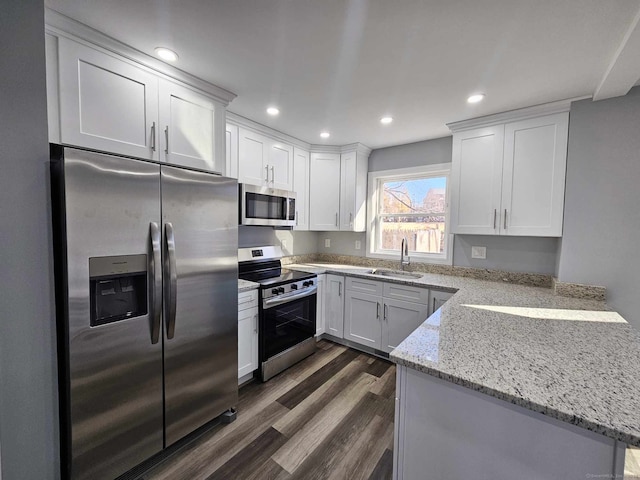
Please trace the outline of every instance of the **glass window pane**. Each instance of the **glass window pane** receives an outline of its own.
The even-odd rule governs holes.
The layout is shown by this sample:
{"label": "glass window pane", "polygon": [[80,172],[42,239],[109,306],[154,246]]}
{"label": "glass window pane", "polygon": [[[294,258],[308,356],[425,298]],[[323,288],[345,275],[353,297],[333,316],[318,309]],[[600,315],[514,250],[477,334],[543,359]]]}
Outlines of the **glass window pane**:
{"label": "glass window pane", "polygon": [[379,249],[400,251],[402,238],[407,238],[410,251],[420,253],[443,254],[445,250],[445,215],[428,215],[423,217],[407,217],[395,216],[391,217],[381,216],[379,224]]}
{"label": "glass window pane", "polygon": [[412,179],[399,181],[385,181],[381,183],[383,193],[380,208],[380,213],[398,214],[407,213],[444,213],[446,209],[446,177],[429,177],[427,178]]}

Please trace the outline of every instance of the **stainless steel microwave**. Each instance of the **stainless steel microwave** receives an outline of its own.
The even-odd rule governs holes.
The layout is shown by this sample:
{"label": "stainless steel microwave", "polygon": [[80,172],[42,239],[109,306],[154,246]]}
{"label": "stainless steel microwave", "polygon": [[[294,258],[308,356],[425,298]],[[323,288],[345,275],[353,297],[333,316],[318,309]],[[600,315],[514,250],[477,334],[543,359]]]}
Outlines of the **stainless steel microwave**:
{"label": "stainless steel microwave", "polygon": [[291,227],[295,226],[296,220],[295,193],[283,190],[246,184],[239,184],[239,204],[240,208],[239,217],[239,225],[278,226]]}

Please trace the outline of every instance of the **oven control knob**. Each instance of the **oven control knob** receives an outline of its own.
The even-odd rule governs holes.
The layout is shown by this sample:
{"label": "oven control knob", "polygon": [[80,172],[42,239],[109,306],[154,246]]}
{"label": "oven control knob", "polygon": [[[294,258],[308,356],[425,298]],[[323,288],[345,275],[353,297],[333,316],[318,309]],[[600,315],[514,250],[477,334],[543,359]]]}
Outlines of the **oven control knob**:
{"label": "oven control knob", "polygon": [[296,290],[298,289],[298,285],[296,284],[292,284],[291,286],[291,290]]}
{"label": "oven control knob", "polygon": [[307,281],[302,284],[306,287],[309,286],[311,286],[315,283],[311,280],[309,281]]}
{"label": "oven control knob", "polygon": [[285,293],[285,291],[284,287],[279,287],[277,290],[277,292],[278,294]]}
{"label": "oven control knob", "polygon": [[275,289],[272,289],[271,293],[275,295],[277,295],[279,292],[277,288],[273,288]]}

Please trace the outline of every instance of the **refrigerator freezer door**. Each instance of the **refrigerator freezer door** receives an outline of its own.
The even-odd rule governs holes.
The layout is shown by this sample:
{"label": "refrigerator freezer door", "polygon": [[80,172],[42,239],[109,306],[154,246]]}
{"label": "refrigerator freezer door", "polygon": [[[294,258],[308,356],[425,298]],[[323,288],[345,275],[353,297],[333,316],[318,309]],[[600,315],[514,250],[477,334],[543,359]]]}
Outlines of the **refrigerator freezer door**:
{"label": "refrigerator freezer door", "polygon": [[[63,469],[69,469],[72,479],[113,479],[163,449],[162,358],[162,341],[153,342],[153,331],[160,319],[154,315],[154,291],[144,291],[160,284],[161,266],[155,264],[160,255],[153,255],[152,222],[160,223],[160,166],[145,162],[65,148],[64,181],[67,253],[66,269],[68,278],[68,316],[67,329],[69,417],[66,428],[70,428],[70,449]],[[89,325],[97,310],[103,321]],[[131,306],[122,307],[122,302],[129,302]]]}
{"label": "refrigerator freezer door", "polygon": [[237,229],[238,193],[236,180],[205,173],[162,166],[162,199],[165,303],[164,310],[165,326],[164,330],[165,414],[165,446],[168,446],[237,404]]}

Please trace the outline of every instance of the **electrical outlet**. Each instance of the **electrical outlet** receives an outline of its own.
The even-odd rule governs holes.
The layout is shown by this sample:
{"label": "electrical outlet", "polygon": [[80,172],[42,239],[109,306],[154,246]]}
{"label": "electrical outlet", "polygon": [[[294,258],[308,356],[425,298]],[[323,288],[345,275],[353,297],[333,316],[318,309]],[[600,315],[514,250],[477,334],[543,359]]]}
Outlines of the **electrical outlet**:
{"label": "electrical outlet", "polygon": [[331,242],[329,238],[326,238],[324,242],[325,249],[326,248],[330,248]]}
{"label": "electrical outlet", "polygon": [[356,250],[360,250],[361,248],[361,241],[357,240],[355,242],[355,248]]}
{"label": "electrical outlet", "polygon": [[471,257],[475,259],[486,259],[486,247],[482,246],[472,246],[471,249]]}
{"label": "electrical outlet", "polygon": [[287,248],[287,241],[286,239],[282,239],[281,242],[281,246],[283,250],[286,250]]}

